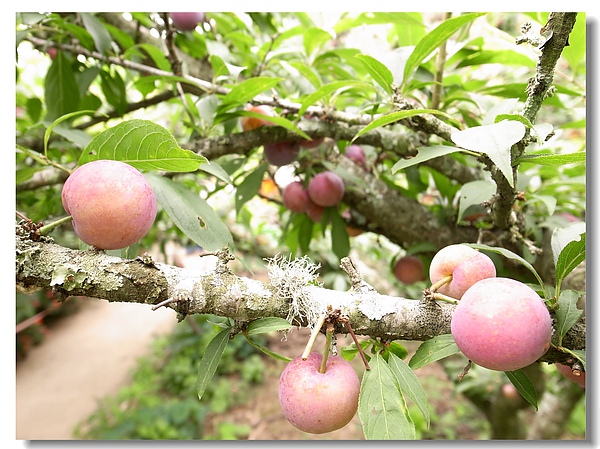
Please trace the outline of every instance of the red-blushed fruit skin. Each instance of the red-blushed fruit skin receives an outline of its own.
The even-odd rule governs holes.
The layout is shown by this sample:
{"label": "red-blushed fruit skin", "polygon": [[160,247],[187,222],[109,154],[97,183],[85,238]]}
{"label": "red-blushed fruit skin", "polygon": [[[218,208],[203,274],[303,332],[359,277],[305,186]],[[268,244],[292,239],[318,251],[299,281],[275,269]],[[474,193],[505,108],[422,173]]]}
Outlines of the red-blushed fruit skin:
{"label": "red-blushed fruit skin", "polygon": [[157,205],[154,193],[144,177],[137,169],[123,162],[110,160],[97,160],[78,167],[66,180],[61,194],[64,210],[73,217],[72,223],[75,233],[85,243],[104,250],[120,249],[131,245],[145,236],[153,224],[157,213]]}
{"label": "red-blushed fruit skin", "polygon": [[305,213],[308,207],[310,200],[307,192],[300,181],[293,181],[285,187],[282,193],[282,200],[283,204],[287,209],[297,213]]}
{"label": "red-blushed fruit skin", "polygon": [[291,163],[296,160],[299,152],[299,143],[281,142],[277,143],[264,145],[264,158],[271,164],[280,167]]}
{"label": "red-blushed fruit skin", "polygon": [[345,150],[344,155],[356,163],[364,167],[366,166],[366,157],[364,151],[361,146],[357,145],[349,145]]}
{"label": "red-blushed fruit skin", "polygon": [[321,434],[334,431],[343,427],[349,423],[357,411],[360,386],[360,379],[351,365],[341,357],[335,356],[328,357],[324,374],[318,373],[322,360],[322,355],[317,353],[311,353],[305,361],[299,356],[291,360],[280,375],[278,394],[281,407],[284,415],[292,425],[305,432],[316,434]]}
{"label": "red-blushed fruit skin", "polygon": [[322,221],[323,215],[325,211],[325,208],[314,203],[309,196],[309,203],[307,207],[306,213],[309,218],[314,222],[316,223],[320,223]]}
{"label": "red-blushed fruit skin", "polygon": [[394,266],[394,270],[393,271],[396,278],[401,282],[405,284],[413,284],[417,282],[425,280],[424,267],[423,263],[419,257],[411,255],[412,256],[406,256],[399,258]]}
{"label": "red-blushed fruit skin", "polygon": [[486,255],[468,246],[460,244],[455,244],[444,247],[436,253],[431,262],[429,272],[429,277],[432,284],[433,284],[450,275],[453,276],[452,280],[438,289],[438,292],[456,299],[460,299],[467,290],[469,288],[479,280],[496,276],[496,269],[492,260]]}
{"label": "red-blushed fruit skin", "polygon": [[171,12],[170,14],[173,24],[178,30],[183,31],[190,31],[194,30],[199,23],[204,21],[205,16],[204,12]]}
{"label": "red-blushed fruit skin", "polygon": [[[262,126],[273,126],[274,124],[270,122],[265,119],[247,116],[242,116],[240,119],[240,123],[243,131],[248,131],[256,129]],[[251,106],[245,106],[245,110],[248,111],[253,112],[272,117],[275,117],[276,115],[275,111],[268,105],[263,105]]]}
{"label": "red-blushed fruit skin", "polygon": [[451,332],[458,347],[465,356],[478,365],[492,370],[503,371],[513,371],[529,365],[537,360],[549,349],[552,330],[552,320],[545,304],[535,291],[523,283],[509,278],[496,277],[480,280],[467,290],[453,312],[451,320]]}
{"label": "red-blushed fruit skin", "polygon": [[335,173],[330,171],[325,171],[315,175],[309,182],[307,187],[308,195],[314,203],[322,207],[327,207],[334,206],[340,203],[343,197],[345,189],[344,183],[341,177]]}
{"label": "red-blushed fruit skin", "polygon": [[582,371],[580,376],[575,376],[572,371],[571,367],[567,365],[556,363],[556,367],[559,372],[565,377],[573,382],[577,384],[585,389],[586,379],[586,375],[585,371]]}

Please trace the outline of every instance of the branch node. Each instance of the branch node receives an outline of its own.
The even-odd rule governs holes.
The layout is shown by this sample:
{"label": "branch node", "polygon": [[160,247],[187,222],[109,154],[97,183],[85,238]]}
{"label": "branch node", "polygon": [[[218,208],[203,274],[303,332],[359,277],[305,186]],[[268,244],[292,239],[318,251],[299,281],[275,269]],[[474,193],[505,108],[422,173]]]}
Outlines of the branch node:
{"label": "branch node", "polygon": [[356,292],[361,293],[368,293],[376,291],[374,287],[364,281],[361,276],[353,261],[348,257],[343,257],[340,262],[340,267],[347,273],[352,287]]}

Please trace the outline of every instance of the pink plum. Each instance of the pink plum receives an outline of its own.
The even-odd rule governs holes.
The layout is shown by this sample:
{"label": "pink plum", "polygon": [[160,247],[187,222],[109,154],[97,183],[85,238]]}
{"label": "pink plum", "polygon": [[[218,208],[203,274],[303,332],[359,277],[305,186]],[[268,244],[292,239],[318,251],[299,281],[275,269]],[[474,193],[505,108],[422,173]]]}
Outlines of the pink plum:
{"label": "pink plum", "polygon": [[271,164],[277,166],[283,166],[292,163],[297,157],[300,148],[298,143],[284,142],[279,142],[277,143],[264,145],[264,155],[266,160]]}
{"label": "pink plum", "polygon": [[170,16],[174,26],[181,31],[193,31],[199,23],[204,21],[205,17],[204,12],[171,12]]}
{"label": "pink plum", "polygon": [[468,246],[460,244],[453,244],[445,247],[438,251],[431,261],[429,275],[431,283],[434,284],[446,277],[452,275],[451,281],[438,288],[438,292],[456,299],[460,299],[467,289],[480,280],[496,276],[496,269],[492,260],[486,255]]}
{"label": "pink plum", "polygon": [[488,369],[502,371],[513,371],[529,365],[536,361],[549,349],[552,330],[552,320],[545,304],[536,292],[528,286],[518,281],[509,278],[495,277],[478,281],[465,292],[453,313],[451,321],[451,332],[458,347],[472,362]]}
{"label": "pink plum", "polygon": [[352,366],[343,358],[336,356],[330,356],[327,360],[325,373],[318,372],[322,361],[322,355],[317,353],[311,353],[305,361],[299,356],[291,360],[281,374],[279,382],[278,393],[280,404],[284,415],[292,425],[305,432],[320,434],[330,432],[341,428],[348,424],[357,412],[360,387],[360,380]]}
{"label": "pink plum", "polygon": [[322,207],[334,206],[340,203],[343,197],[345,189],[344,183],[341,177],[332,171],[325,171],[315,175],[310,181],[307,188],[309,196],[314,203]]}
{"label": "pink plum", "polygon": [[300,181],[293,181],[285,187],[282,193],[282,198],[283,204],[287,209],[297,213],[305,213],[308,207],[310,200],[307,192]]}
{"label": "pink plum", "polygon": [[573,372],[572,368],[570,366],[558,363],[556,363],[556,368],[562,375],[568,379],[584,388],[586,383],[586,376],[585,371],[581,371],[580,375],[576,376]]}
{"label": "pink plum", "polygon": [[146,235],[153,224],[157,213],[156,198],[150,186],[142,174],[135,168],[123,162],[110,160],[97,160],[85,164],[76,169],[67,179],[62,189],[62,201],[65,211],[72,216],[72,222],[75,233],[84,242],[97,248],[107,250],[124,248],[136,242]]}

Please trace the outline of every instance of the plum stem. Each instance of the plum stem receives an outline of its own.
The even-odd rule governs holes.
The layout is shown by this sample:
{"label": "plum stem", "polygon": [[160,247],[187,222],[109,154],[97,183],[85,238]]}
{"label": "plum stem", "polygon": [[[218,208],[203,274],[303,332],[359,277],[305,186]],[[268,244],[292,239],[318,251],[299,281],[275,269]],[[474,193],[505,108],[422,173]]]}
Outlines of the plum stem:
{"label": "plum stem", "polygon": [[319,369],[319,373],[324,374],[326,373],[326,367],[329,353],[331,345],[334,329],[333,324],[328,323],[326,334],[326,341],[320,368]]}
{"label": "plum stem", "polygon": [[349,332],[355,343],[359,354],[360,355],[363,362],[367,371],[369,371],[370,367],[365,355],[353,330],[349,322],[349,320],[345,320],[346,327],[347,327]]}
{"label": "plum stem", "polygon": [[72,220],[72,216],[70,215],[65,217],[64,217],[53,222],[43,226],[39,228],[39,232],[41,235],[45,235],[52,231],[55,228],[59,226]]}
{"label": "plum stem", "polygon": [[439,293],[435,292],[431,294],[431,297],[436,300],[440,300],[451,304],[458,304],[459,300],[455,298]]}
{"label": "plum stem", "polygon": [[449,275],[441,279],[429,287],[430,292],[435,292],[441,287],[446,284],[451,282],[453,277],[452,278],[452,274]]}
{"label": "plum stem", "polygon": [[307,359],[311,351],[318,334],[319,334],[320,330],[324,323],[326,318],[326,314],[324,314],[319,317],[313,329],[310,337],[308,342],[302,355],[302,359],[305,360]]}

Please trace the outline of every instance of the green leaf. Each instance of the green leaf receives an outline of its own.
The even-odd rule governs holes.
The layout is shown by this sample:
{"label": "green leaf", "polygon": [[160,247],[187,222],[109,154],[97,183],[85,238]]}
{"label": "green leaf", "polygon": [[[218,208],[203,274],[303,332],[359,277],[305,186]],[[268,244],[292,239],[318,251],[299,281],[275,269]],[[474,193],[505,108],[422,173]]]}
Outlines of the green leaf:
{"label": "green leaf", "polygon": [[320,47],[328,41],[332,39],[332,35],[326,31],[322,29],[315,27],[305,28],[303,39],[305,50],[307,56],[311,56],[314,50]]}
{"label": "green leaf", "polygon": [[584,369],[585,371],[586,369],[586,351],[584,350],[571,350],[563,347],[559,349],[561,350],[561,351],[572,355],[576,358],[581,362]]}
{"label": "green leaf", "polygon": [[[317,89],[321,87],[322,83],[318,75],[314,72],[312,68],[300,61],[290,61],[289,65],[296,69],[303,76]],[[285,61],[281,61],[282,64]]]}
{"label": "green leaf", "polygon": [[439,115],[444,117],[460,128],[463,126],[454,118],[444,112],[431,109],[412,109],[408,110],[398,111],[387,114],[374,120],[358,132],[355,136],[352,141],[356,140],[360,136],[372,130],[401,120],[423,114],[428,114]]}
{"label": "green leaf", "polygon": [[191,191],[182,185],[162,176],[152,173],[146,173],[145,176],[152,188],[159,203],[180,230],[188,237],[201,247],[209,251],[214,251],[220,249],[224,246],[233,244],[233,239],[230,231],[213,209],[198,194]]}
{"label": "green leaf", "polygon": [[526,154],[516,159],[513,163],[513,165],[527,163],[529,163],[547,166],[561,166],[573,163],[585,163],[586,159],[586,152],[573,152],[575,153],[563,154]]}
{"label": "green leaf", "polygon": [[413,51],[407,60],[404,69],[404,74],[402,84],[402,92],[406,88],[408,80],[413,71],[435,50],[444,42],[450,38],[456,31],[466,24],[485,14],[486,13],[470,13],[448,19],[443,22],[432,31],[424,36],[415,47]]}
{"label": "green leaf", "polygon": [[80,99],[80,95],[72,67],[70,61],[63,51],[59,51],[47,72],[44,87],[45,103],[47,111],[46,114],[46,120],[51,121],[77,110],[79,106]]}
{"label": "green leaf", "polygon": [[267,333],[275,331],[286,330],[290,329],[292,327],[289,321],[282,318],[276,317],[265,317],[251,321],[247,327],[247,335],[249,336],[257,334]]}
{"label": "green leaf", "polygon": [[559,339],[558,346],[562,345],[562,339],[571,328],[579,319],[583,312],[582,310],[577,308],[577,302],[580,296],[579,293],[573,290],[566,290],[561,292],[558,301],[559,308],[556,312],[557,324],[557,328],[559,335]]}
{"label": "green leaf", "polygon": [[376,59],[366,54],[359,54],[354,57],[357,58],[362,62],[369,73],[378,84],[391,96],[393,92],[391,85],[393,82],[393,75],[386,65],[385,65]]}
{"label": "green leaf", "polygon": [[143,44],[138,44],[138,47],[144,50],[151,58],[155,64],[158,69],[171,72],[171,64],[165,55],[163,51],[154,45],[142,43]]}
{"label": "green leaf", "polygon": [[389,365],[396,377],[402,393],[409,397],[417,406],[423,415],[429,429],[430,419],[429,407],[426,394],[421,385],[420,381],[413,371],[402,359],[391,353],[388,361]]}
{"label": "green leaf", "polygon": [[63,116],[59,117],[50,124],[45,131],[43,140],[44,146],[44,153],[47,158],[48,142],[50,138],[52,132],[54,128],[62,122],[71,118],[81,115],[89,114],[93,114],[96,112],[88,109],[83,111],[78,111],[63,115]]}
{"label": "green leaf", "polygon": [[346,229],[346,225],[337,208],[333,208],[331,215],[331,227],[332,249],[333,252],[340,260],[349,254],[350,246],[349,237]]}
{"label": "green leaf", "polygon": [[125,83],[118,71],[101,70],[100,75],[101,83],[100,81],[101,88],[107,102],[114,107],[119,114],[124,114],[127,106],[126,89]]}
{"label": "green leaf", "polygon": [[518,65],[526,67],[535,67],[536,63],[535,60],[524,54],[519,52],[505,49],[501,50],[482,50],[474,53],[461,61],[456,67],[457,68],[476,65],[489,64]]}
{"label": "green leaf", "polygon": [[494,118],[494,123],[496,123],[500,122],[504,120],[511,120],[520,122],[528,128],[533,129],[533,125],[527,118],[520,114],[499,114]]}
{"label": "green leaf", "polygon": [[198,168],[200,170],[210,174],[223,181],[228,184],[232,184],[232,181],[229,175],[221,166],[214,162],[209,161],[205,164],[201,164]]}
{"label": "green leaf", "polygon": [[394,174],[401,170],[421,163],[431,159],[453,153],[461,150],[460,148],[444,145],[436,145],[428,147],[421,147],[417,149],[418,153],[416,156],[408,159],[402,159],[395,163],[391,170],[393,174]]}
{"label": "green leaf", "polygon": [[409,361],[409,367],[416,370],[430,363],[460,352],[451,334],[444,334],[432,338],[423,342]]}
{"label": "green leaf", "polygon": [[307,109],[309,107],[315,104],[322,99],[341,89],[357,87],[366,88],[364,87],[372,88],[371,86],[361,81],[347,80],[335,81],[324,85],[305,98],[299,111],[298,112],[298,116],[302,116]]}
{"label": "green leaf", "polygon": [[367,440],[414,440],[416,436],[415,427],[408,413],[405,401],[400,391],[393,372],[377,352],[371,359],[370,364],[371,369],[365,372],[362,379],[359,399],[358,414],[363,427],[364,435]]}
{"label": "green leaf", "polygon": [[222,103],[218,108],[223,112],[231,108],[245,103],[251,100],[256,96],[272,88],[281,82],[284,78],[258,77],[254,77],[246,80],[232,88],[231,91],[222,98]]}
{"label": "green leaf", "polygon": [[174,172],[191,172],[197,170],[200,165],[207,162],[206,158],[191,151],[182,149],[168,130],[150,120],[133,119],[119,124],[95,136],[82,154],[79,160],[80,164],[100,159],[109,159],[123,161],[141,170],[162,170]]}
{"label": "green leaf", "polygon": [[503,256],[513,260],[517,261],[529,269],[539,282],[541,288],[545,293],[544,283],[543,281],[533,266],[527,261],[520,256],[514,253],[507,249],[498,247],[492,247],[487,245],[481,244],[477,244],[463,243],[466,245],[478,250],[487,251],[503,255]]}
{"label": "green leaf", "polygon": [[494,163],[503,174],[511,186],[514,186],[514,180],[511,159],[511,149],[512,145],[520,141],[525,135],[525,127],[521,122],[510,120],[506,120],[501,122],[490,125],[479,126],[452,133],[451,140],[457,145],[463,148],[476,152],[487,154]]}
{"label": "green leaf", "polygon": [[460,192],[459,209],[457,218],[457,222],[460,222],[467,208],[473,205],[481,204],[490,199],[494,194],[496,190],[496,184],[490,180],[478,180],[466,183],[461,187]]}
{"label": "green leaf", "polygon": [[198,398],[201,400],[206,389],[213,377],[229,339],[231,328],[227,328],[220,331],[209,343],[201,360],[200,361],[198,369],[197,390]]}
{"label": "green leaf", "polygon": [[213,71],[213,80],[218,80],[221,76],[229,75],[229,70],[221,57],[215,54],[211,54],[209,57],[209,61],[212,67]]}
{"label": "green leaf", "polygon": [[525,373],[521,370],[517,370],[513,371],[506,371],[505,373],[510,381],[516,388],[523,397],[538,411],[537,398],[537,393],[535,387],[531,381]]}
{"label": "green leaf", "polygon": [[80,13],[84,25],[86,29],[92,37],[96,48],[100,53],[105,54],[111,47],[112,43],[112,39],[111,35],[101,21],[96,18],[93,14],[87,13]]}
{"label": "green leaf", "polygon": [[585,223],[572,223],[571,225],[561,229],[555,229],[551,239],[551,245],[555,261],[557,282],[561,281],[576,267],[586,259],[586,240]]}
{"label": "green leaf", "polygon": [[235,200],[236,214],[239,214],[242,206],[253,197],[256,196],[259,190],[266,171],[269,164],[263,163],[255,169],[255,170],[248,174],[244,180],[237,186]]}

